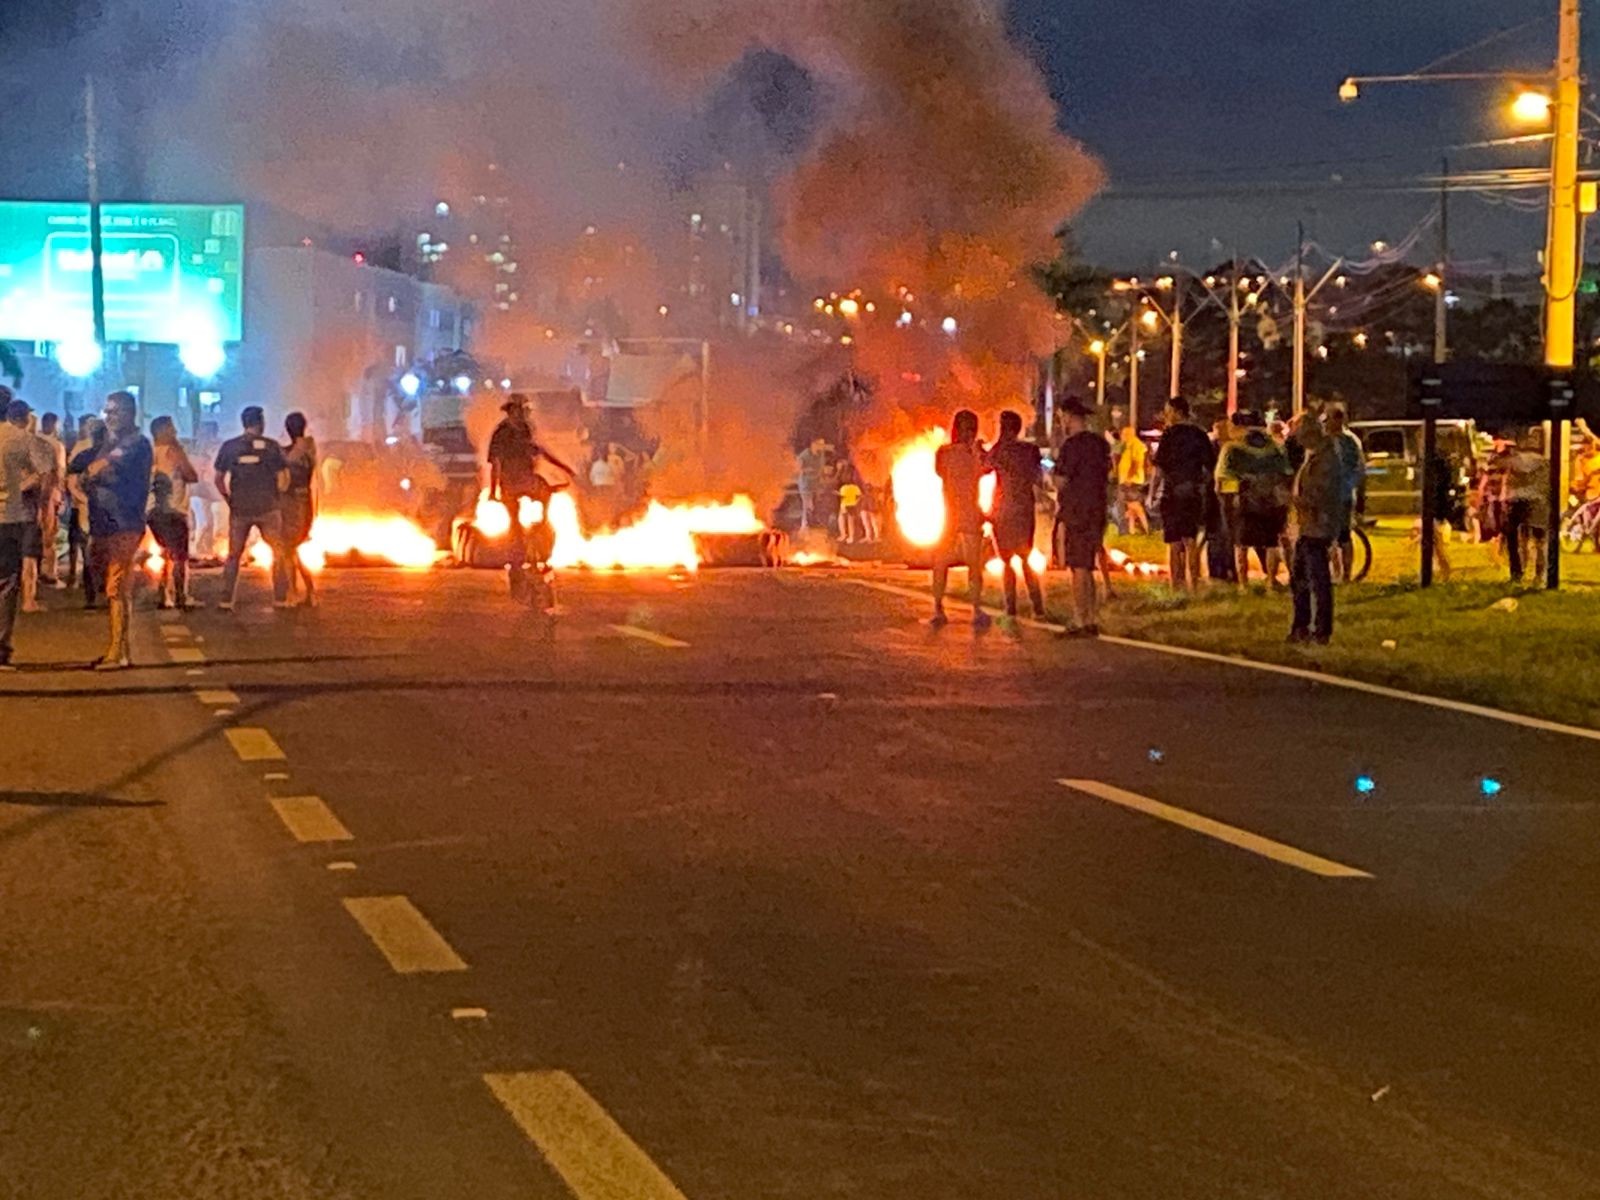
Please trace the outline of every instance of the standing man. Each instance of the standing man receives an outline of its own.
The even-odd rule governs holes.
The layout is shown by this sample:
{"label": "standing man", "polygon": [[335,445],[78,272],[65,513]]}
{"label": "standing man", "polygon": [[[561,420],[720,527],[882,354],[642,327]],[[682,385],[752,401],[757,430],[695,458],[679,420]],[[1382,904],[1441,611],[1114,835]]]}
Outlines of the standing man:
{"label": "standing man", "polygon": [[132,666],[130,640],[135,579],[135,559],[146,528],[146,509],[150,492],[153,455],[151,443],[137,429],[137,400],[130,392],[118,391],[107,396],[104,413],[107,435],[98,449],[87,450],[71,467],[82,470],[89,508],[90,560],[107,596],[110,620],[110,643],[106,654],[94,665],[101,670],[121,670]]}
{"label": "standing man", "polygon": [[539,444],[529,418],[527,397],[519,393],[512,395],[502,408],[506,415],[492,434],[487,455],[490,472],[490,498],[499,501],[506,507],[511,523],[510,559],[506,568],[514,596],[521,583],[521,569],[526,561],[527,533],[521,522],[520,508],[523,497],[537,501],[546,508],[544,521],[548,522],[548,503],[552,488],[537,470],[541,461],[547,460],[571,477],[576,477],[573,470]]}
{"label": "standing man", "polygon": [[827,440],[819,436],[812,439],[808,448],[797,456],[798,475],[797,483],[802,505],[802,531],[820,526],[826,528],[826,516],[822,503],[823,493],[829,489],[830,464]]}
{"label": "standing man", "polygon": [[1235,551],[1239,585],[1242,589],[1248,581],[1250,552],[1254,549],[1269,583],[1275,583],[1287,521],[1291,487],[1294,473],[1284,448],[1266,432],[1261,415],[1240,410],[1233,421],[1243,432],[1243,436],[1225,446],[1220,455],[1215,473],[1228,516]]}
{"label": "standing man", "polygon": [[163,567],[156,607],[164,609],[175,606],[185,612],[196,607],[189,594],[190,527],[189,490],[200,478],[179,440],[173,418],[163,415],[154,419],[150,426],[153,448],[150,501],[147,522],[152,536],[162,553]]}
{"label": "standing man", "polygon": [[252,530],[258,531],[272,553],[274,607],[289,607],[287,596],[288,578],[280,497],[289,485],[289,473],[280,444],[265,435],[264,411],[258,406],[248,406],[241,411],[242,434],[222,444],[214,463],[214,484],[229,508],[229,548],[223,575],[220,610],[233,611],[240,567]]}
{"label": "standing man", "polygon": [[1099,636],[1095,572],[1102,559],[1107,511],[1106,489],[1112,466],[1110,449],[1105,440],[1089,431],[1087,422],[1090,410],[1077,397],[1068,397],[1059,409],[1068,433],[1058,452],[1053,473],[1057,484],[1058,522],[1064,533],[1064,561],[1071,573],[1072,601],[1075,623],[1066,636],[1091,638]]}
{"label": "standing man", "polygon": [[0,384],[0,402],[5,404],[4,420],[0,424],[0,671],[14,670],[10,663],[13,651],[12,636],[21,596],[24,554],[29,536],[38,529],[35,516],[37,496],[56,464],[41,442],[27,430],[29,405],[13,398],[9,389]]}
{"label": "standing man", "polygon": [[1035,616],[1041,618],[1046,614],[1041,584],[1029,561],[1034,545],[1037,515],[1037,496],[1042,477],[1042,456],[1039,447],[1021,439],[1023,420],[1019,413],[1008,410],[1001,413],[998,439],[988,452],[987,463],[997,477],[992,513],[994,536],[1002,564],[1006,616],[1016,618],[1018,608],[1017,573],[1012,561],[1019,558],[1021,572],[1029,594]]}
{"label": "standing man", "polygon": [[1343,483],[1344,507],[1337,541],[1340,563],[1341,581],[1349,583],[1353,569],[1353,525],[1364,509],[1366,470],[1364,446],[1358,435],[1348,428],[1348,415],[1344,404],[1333,403],[1325,411],[1326,429],[1340,463]]}
{"label": "standing man", "polygon": [[1534,552],[1536,578],[1543,575],[1547,534],[1550,527],[1549,496],[1549,463],[1539,450],[1540,436],[1536,428],[1521,431],[1507,460],[1501,493],[1505,515],[1503,533],[1511,580],[1518,583],[1522,582],[1526,555],[1530,549]]}
{"label": "standing man", "polygon": [[1170,578],[1174,590],[1198,590],[1200,574],[1199,532],[1205,521],[1206,502],[1215,466],[1215,455],[1209,436],[1191,421],[1190,403],[1182,397],[1172,397],[1166,405],[1164,431],[1154,459],[1155,477],[1160,486],[1160,512],[1164,542],[1168,549]]}
{"label": "standing man", "polygon": [[963,566],[967,569],[968,598],[973,610],[974,628],[986,628],[992,620],[981,608],[983,558],[983,518],[979,498],[979,480],[987,472],[983,449],[978,441],[979,424],[976,413],[964,408],[954,415],[950,443],[938,449],[934,466],[942,482],[945,513],[943,541],[934,551],[932,578],[934,613],[930,624],[938,628],[948,623],[944,602],[951,564]]}
{"label": "standing man", "polygon": [[1332,637],[1334,596],[1330,560],[1345,513],[1345,467],[1339,447],[1316,419],[1300,420],[1293,436],[1305,455],[1293,483],[1292,506],[1295,527],[1290,575],[1294,615],[1288,641],[1327,644]]}

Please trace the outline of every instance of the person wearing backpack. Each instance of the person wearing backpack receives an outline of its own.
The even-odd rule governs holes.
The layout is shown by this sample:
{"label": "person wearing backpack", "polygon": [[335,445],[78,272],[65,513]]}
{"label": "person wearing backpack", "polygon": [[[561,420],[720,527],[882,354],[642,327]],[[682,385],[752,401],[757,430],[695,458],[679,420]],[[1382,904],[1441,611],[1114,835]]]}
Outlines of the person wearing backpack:
{"label": "person wearing backpack", "polygon": [[1254,550],[1269,583],[1275,581],[1281,558],[1281,542],[1287,526],[1291,482],[1294,473],[1284,447],[1268,434],[1259,413],[1240,411],[1233,420],[1243,435],[1223,447],[1215,470],[1219,492],[1222,496],[1235,549],[1239,586],[1248,584],[1250,552]]}

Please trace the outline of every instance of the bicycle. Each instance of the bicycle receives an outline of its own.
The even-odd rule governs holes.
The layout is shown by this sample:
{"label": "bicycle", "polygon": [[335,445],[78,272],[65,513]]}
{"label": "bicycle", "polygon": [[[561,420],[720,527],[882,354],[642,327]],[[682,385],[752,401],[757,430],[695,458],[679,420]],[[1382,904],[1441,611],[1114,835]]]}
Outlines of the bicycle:
{"label": "bicycle", "polygon": [[1600,498],[1582,503],[1569,510],[1562,520],[1560,534],[1563,546],[1571,552],[1575,553],[1581,550],[1587,541],[1600,550]]}

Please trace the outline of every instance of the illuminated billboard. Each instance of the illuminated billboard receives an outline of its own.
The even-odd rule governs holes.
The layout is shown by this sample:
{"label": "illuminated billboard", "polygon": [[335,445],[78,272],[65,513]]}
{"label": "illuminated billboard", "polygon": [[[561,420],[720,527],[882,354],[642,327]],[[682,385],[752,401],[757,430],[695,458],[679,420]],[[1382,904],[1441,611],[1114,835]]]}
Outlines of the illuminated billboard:
{"label": "illuminated billboard", "polygon": [[[102,263],[105,282],[106,330],[108,341],[192,345],[238,342],[243,335],[244,210],[242,206],[111,204],[102,206]],[[91,248],[88,203],[0,202],[0,340],[77,343],[93,337]]]}

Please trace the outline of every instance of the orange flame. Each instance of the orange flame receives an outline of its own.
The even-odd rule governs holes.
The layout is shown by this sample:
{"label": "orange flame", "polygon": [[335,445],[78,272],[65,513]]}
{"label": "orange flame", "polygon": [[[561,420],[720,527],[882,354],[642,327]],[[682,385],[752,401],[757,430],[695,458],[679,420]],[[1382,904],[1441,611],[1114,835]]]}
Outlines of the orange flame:
{"label": "orange flame", "polygon": [[[559,568],[644,569],[698,568],[700,559],[694,538],[698,534],[755,534],[765,529],[751,498],[740,494],[727,503],[703,502],[673,505],[652,501],[642,517],[618,529],[584,533],[575,501],[568,492],[557,492],[549,502],[549,519],[556,536],[552,565]],[[480,533],[492,539],[505,536],[510,530],[510,517],[502,503],[490,499],[484,490],[475,507],[473,523]],[[518,516],[525,527],[543,519],[540,504],[523,497]]]}

